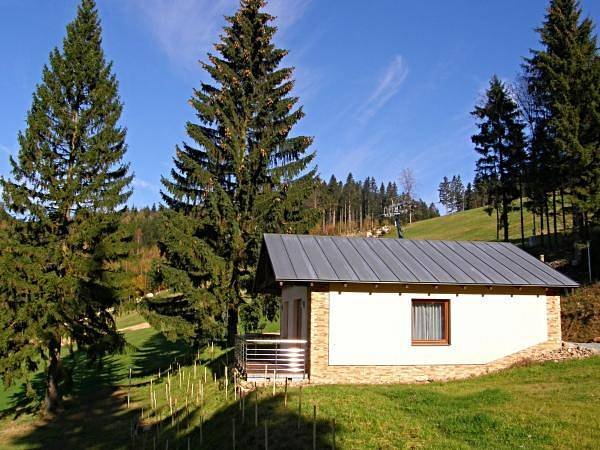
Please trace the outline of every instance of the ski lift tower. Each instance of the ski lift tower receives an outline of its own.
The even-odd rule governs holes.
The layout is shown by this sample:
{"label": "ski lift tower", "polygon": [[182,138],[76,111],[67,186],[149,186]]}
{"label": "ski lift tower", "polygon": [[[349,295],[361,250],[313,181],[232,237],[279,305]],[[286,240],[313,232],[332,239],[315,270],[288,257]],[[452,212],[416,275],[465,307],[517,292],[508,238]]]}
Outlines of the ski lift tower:
{"label": "ski lift tower", "polygon": [[401,216],[409,214],[409,209],[412,205],[412,200],[408,199],[407,200],[401,199],[397,199],[399,200],[392,201],[392,203],[386,207],[384,207],[383,217],[393,218],[396,228],[398,236],[400,239],[404,238],[401,223]]}

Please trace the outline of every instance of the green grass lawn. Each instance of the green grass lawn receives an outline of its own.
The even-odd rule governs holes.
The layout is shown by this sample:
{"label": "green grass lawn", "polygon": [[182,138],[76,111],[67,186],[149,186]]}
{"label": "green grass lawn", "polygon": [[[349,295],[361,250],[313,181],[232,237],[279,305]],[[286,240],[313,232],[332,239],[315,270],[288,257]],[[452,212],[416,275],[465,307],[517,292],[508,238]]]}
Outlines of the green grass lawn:
{"label": "green grass lawn", "polygon": [[[481,240],[492,241],[496,240],[496,219],[494,213],[490,216],[485,212],[484,207],[470,210],[421,221],[405,226],[405,237],[411,239],[435,239],[458,240]],[[509,216],[509,239],[514,240],[520,240],[520,211],[510,211]],[[528,211],[524,211],[525,238],[532,236],[532,214]],[[396,232],[394,228],[387,236],[396,238]]]}
{"label": "green grass lawn", "polygon": [[[233,418],[236,422],[236,448],[264,448],[264,420],[268,420],[269,448],[312,448],[312,405],[317,407],[317,447],[330,449],[332,438],[332,420],[336,420],[336,444],[338,448],[565,448],[596,448],[600,438],[600,357],[556,363],[552,362],[515,368],[488,376],[462,381],[416,385],[358,386],[316,386],[303,388],[301,414],[298,415],[299,387],[289,387],[287,407],[281,386],[273,397],[271,388],[261,389],[244,400],[245,411],[243,424],[240,400],[234,401],[231,387],[226,401],[223,374],[225,365],[230,366],[232,355],[222,352],[218,347],[213,359],[208,352],[202,353],[194,376],[194,365],[183,365],[181,380],[178,372],[170,377],[172,403],[177,420],[171,421],[165,390],[166,379],[164,371],[177,357],[181,362],[192,356],[183,343],[171,342],[151,328],[126,333],[127,340],[136,349],[125,354],[106,358],[101,369],[87,366],[80,356],[66,362],[75,367],[74,385],[62,411],[53,421],[43,422],[24,408],[18,392],[0,391],[0,449],[58,449],[79,448],[102,449],[153,448],[153,442],[163,450],[168,439],[170,449],[187,449],[188,437],[192,448],[232,448]],[[144,408],[144,418],[151,412],[150,422],[160,425],[132,440],[130,430]],[[132,371],[131,406],[127,409],[128,375],[129,367]],[[158,404],[158,409],[150,409],[150,377]],[[199,382],[203,384],[203,406],[197,404]],[[259,427],[254,426],[254,404],[258,409]],[[205,365],[207,369],[207,384],[203,383]],[[193,397],[187,379],[195,386]],[[213,381],[213,372],[218,375],[217,383]],[[200,428],[204,443],[200,447]],[[161,378],[156,377],[162,368]]]}
{"label": "green grass lawn", "polygon": [[[404,227],[405,237],[411,239],[432,239],[455,240],[479,240],[492,241],[496,240],[496,220],[494,211],[490,217],[482,207],[470,210],[421,221],[415,222]],[[518,210],[509,212],[509,239],[514,242],[520,242],[520,214]],[[530,211],[524,210],[524,219],[525,235],[526,239],[532,236],[533,227],[532,220],[532,215]],[[396,230],[392,229],[385,237],[397,237]],[[558,228],[559,233],[563,230],[562,223],[559,219]],[[502,240],[502,229],[500,237]]]}

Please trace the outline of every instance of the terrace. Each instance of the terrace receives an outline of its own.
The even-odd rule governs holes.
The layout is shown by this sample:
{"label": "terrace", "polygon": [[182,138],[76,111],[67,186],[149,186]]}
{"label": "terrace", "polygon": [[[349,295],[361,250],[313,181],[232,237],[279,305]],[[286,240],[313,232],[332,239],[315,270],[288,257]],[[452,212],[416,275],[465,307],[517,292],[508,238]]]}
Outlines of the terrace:
{"label": "terrace", "polygon": [[235,352],[237,367],[248,381],[285,379],[300,380],[308,378],[307,367],[307,340],[301,339],[281,339],[278,334],[246,334],[236,338]]}

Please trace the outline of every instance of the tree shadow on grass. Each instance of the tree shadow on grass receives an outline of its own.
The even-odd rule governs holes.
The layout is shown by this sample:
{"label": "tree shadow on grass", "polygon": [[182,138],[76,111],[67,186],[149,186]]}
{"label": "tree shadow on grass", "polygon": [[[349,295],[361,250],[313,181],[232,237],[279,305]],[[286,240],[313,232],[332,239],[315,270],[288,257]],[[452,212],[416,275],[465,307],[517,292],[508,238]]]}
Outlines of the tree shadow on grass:
{"label": "tree shadow on grass", "polygon": [[[254,391],[245,398],[220,409],[210,417],[202,420],[202,408],[194,406],[188,410],[181,408],[174,416],[147,422],[153,424],[140,432],[136,438],[139,448],[155,448],[196,449],[264,449],[266,439],[269,449],[304,449],[313,448],[313,432],[312,405],[303,405],[302,415],[298,415],[298,397],[290,397],[288,405],[284,406],[284,396],[280,393],[274,396],[262,389],[256,401]],[[317,411],[315,442],[318,449],[332,449],[333,435],[332,418],[321,417]],[[340,433],[341,427],[336,424],[336,431]],[[234,442],[234,420],[235,422],[235,445]],[[257,421],[254,417],[257,410]]]}
{"label": "tree shadow on grass", "polygon": [[117,358],[111,357],[104,358],[101,367],[96,364],[90,364],[82,353],[77,353],[71,357],[65,359],[65,364],[72,364],[73,375],[71,388],[65,393],[64,401],[54,417],[37,420],[25,429],[9,437],[9,444],[31,449],[75,449],[84,448],[107,449],[118,448],[122,442],[129,442],[130,432],[130,423],[136,413],[131,409],[126,409],[127,393],[118,389],[118,382],[122,375],[123,369]]}
{"label": "tree shadow on grass", "polygon": [[[60,384],[60,388],[65,398],[81,396],[87,390],[95,390],[100,387],[110,387],[118,377],[119,365],[110,356],[103,358],[97,363],[91,363],[83,352],[77,351],[62,358],[62,365],[64,372],[63,379]],[[10,397],[10,406],[0,412],[0,419],[11,418],[16,419],[25,414],[35,414],[40,410],[46,390],[45,370],[41,370],[34,375],[29,383],[30,387],[24,382]]]}
{"label": "tree shadow on grass", "polygon": [[[15,430],[15,434],[8,434],[9,444],[34,449],[79,449],[90,448],[99,449],[132,448],[132,430],[137,422],[140,412],[133,403],[127,408],[127,358],[115,354],[101,359],[101,364],[90,364],[83,352],[76,352],[63,358],[63,365],[72,372],[71,382],[62,386],[65,397],[59,412],[52,418],[40,419],[28,426],[26,430]],[[160,332],[152,335],[136,348],[130,347],[132,364],[132,376],[137,378],[156,373],[159,367],[164,370],[173,360],[184,357],[189,354],[188,348],[181,342],[169,342]],[[11,407],[1,413],[0,418],[15,419],[22,413],[38,413],[45,390],[44,373],[38,373],[32,383],[36,395],[27,395],[25,385],[11,397]],[[7,420],[8,428],[12,425]]]}
{"label": "tree shadow on grass", "polygon": [[132,376],[138,378],[157,374],[160,368],[162,373],[173,363],[178,361],[181,363],[187,362],[190,357],[190,348],[183,340],[170,341],[161,333],[154,334],[141,345],[133,355],[132,366]]}

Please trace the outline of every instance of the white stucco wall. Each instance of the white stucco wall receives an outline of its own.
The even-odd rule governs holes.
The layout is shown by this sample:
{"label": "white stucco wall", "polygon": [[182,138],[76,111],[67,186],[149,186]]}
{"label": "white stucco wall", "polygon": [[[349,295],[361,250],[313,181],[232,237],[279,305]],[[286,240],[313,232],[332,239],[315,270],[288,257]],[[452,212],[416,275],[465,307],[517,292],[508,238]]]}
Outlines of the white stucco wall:
{"label": "white stucco wall", "polygon": [[[329,365],[397,365],[480,364],[489,362],[547,340],[546,299],[543,295],[487,295],[462,294],[458,296],[445,294],[411,294],[340,292],[330,292],[329,334]],[[450,346],[412,346],[411,341],[411,299],[448,299],[450,303]]]}

